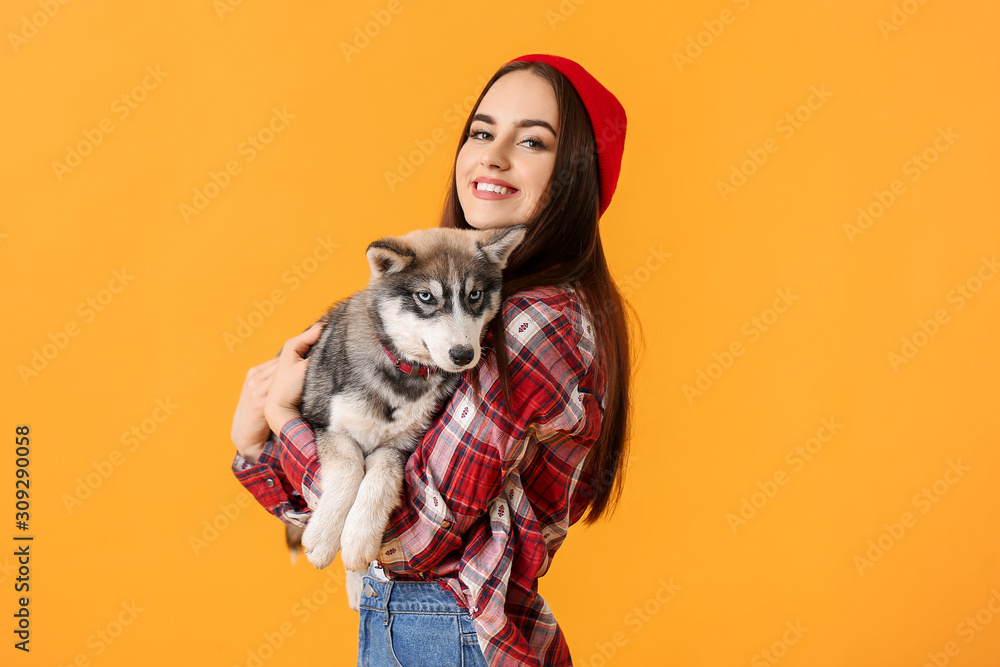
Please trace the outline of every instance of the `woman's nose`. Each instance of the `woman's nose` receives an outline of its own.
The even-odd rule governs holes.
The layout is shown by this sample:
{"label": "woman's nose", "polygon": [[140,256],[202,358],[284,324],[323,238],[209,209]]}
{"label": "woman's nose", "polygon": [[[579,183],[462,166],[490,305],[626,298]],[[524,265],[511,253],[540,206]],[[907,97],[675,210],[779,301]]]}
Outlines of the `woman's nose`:
{"label": "woman's nose", "polygon": [[503,148],[499,146],[497,141],[493,141],[485,148],[481,156],[481,164],[486,167],[495,167],[500,169],[504,169],[508,168],[509,164],[507,156]]}

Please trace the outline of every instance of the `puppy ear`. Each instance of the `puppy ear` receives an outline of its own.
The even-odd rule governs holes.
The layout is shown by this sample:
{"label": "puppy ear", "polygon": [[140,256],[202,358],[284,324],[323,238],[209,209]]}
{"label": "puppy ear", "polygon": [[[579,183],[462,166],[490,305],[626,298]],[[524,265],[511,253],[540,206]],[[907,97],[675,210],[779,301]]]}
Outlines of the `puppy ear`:
{"label": "puppy ear", "polygon": [[497,265],[502,269],[506,267],[507,260],[512,252],[525,238],[527,231],[527,225],[517,225],[509,227],[487,230],[480,232],[482,238],[478,243],[479,248],[486,256],[489,261]]}
{"label": "puppy ear", "polygon": [[397,238],[391,237],[386,237],[370,244],[367,250],[367,257],[373,277],[400,272],[410,266],[416,258],[414,252]]}

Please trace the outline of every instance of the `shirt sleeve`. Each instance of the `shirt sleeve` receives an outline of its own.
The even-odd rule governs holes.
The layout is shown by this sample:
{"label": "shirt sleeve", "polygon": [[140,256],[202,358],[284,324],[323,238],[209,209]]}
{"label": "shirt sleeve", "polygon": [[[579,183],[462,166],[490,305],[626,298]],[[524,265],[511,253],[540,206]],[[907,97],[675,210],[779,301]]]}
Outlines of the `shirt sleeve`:
{"label": "shirt sleeve", "polygon": [[306,507],[301,495],[296,493],[289,484],[286,476],[274,457],[276,446],[272,438],[265,445],[256,464],[251,464],[237,452],[232,463],[232,471],[237,479],[267,511],[283,521],[294,525],[305,526]]}
{"label": "shirt sleeve", "polygon": [[565,313],[531,296],[513,295],[504,303],[503,314],[513,404],[509,413],[502,412],[503,397],[494,353],[485,353],[480,366],[481,397],[476,395],[466,377],[409,459],[404,476],[403,503],[393,512],[384,537],[380,559],[385,568],[398,573],[427,571],[463,546],[463,536],[477,520],[489,520],[490,507],[503,491],[509,473],[516,470],[528,438],[545,439],[548,433],[568,426],[566,405],[578,400],[577,389],[584,365],[573,327]]}
{"label": "shirt sleeve", "polygon": [[315,441],[315,433],[307,422],[301,417],[288,421],[279,433],[279,445],[276,452],[278,464],[289,480],[290,486],[299,492],[310,510],[314,510],[321,494],[320,477],[320,466]]}

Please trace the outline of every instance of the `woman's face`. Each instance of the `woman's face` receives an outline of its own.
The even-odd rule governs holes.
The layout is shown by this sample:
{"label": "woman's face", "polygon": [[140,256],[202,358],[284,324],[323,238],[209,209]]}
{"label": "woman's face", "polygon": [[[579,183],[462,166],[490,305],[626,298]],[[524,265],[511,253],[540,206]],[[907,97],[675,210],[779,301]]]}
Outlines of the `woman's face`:
{"label": "woman's face", "polygon": [[544,204],[543,194],[553,174],[559,130],[557,101],[551,85],[538,75],[525,71],[514,71],[503,76],[487,91],[475,113],[468,137],[459,152],[455,170],[459,200],[469,224],[479,230],[527,223]]}

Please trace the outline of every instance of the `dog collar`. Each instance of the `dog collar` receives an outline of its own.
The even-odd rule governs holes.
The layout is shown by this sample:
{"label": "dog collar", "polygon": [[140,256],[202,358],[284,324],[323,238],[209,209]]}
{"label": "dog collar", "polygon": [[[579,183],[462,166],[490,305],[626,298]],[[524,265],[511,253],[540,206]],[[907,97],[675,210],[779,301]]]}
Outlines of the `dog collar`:
{"label": "dog collar", "polygon": [[410,376],[425,376],[429,379],[430,375],[438,370],[437,367],[417,364],[409,364],[398,359],[393,353],[388,346],[382,343],[383,348],[395,367],[404,373]]}

